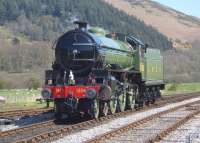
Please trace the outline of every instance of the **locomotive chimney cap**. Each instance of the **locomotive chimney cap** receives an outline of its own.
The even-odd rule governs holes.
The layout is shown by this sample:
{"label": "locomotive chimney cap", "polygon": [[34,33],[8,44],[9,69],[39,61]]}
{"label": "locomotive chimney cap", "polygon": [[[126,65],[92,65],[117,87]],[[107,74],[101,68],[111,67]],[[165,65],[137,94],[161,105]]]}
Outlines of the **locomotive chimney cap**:
{"label": "locomotive chimney cap", "polygon": [[78,25],[78,29],[82,29],[86,30],[87,29],[87,25],[88,23],[84,21],[74,21],[74,24]]}

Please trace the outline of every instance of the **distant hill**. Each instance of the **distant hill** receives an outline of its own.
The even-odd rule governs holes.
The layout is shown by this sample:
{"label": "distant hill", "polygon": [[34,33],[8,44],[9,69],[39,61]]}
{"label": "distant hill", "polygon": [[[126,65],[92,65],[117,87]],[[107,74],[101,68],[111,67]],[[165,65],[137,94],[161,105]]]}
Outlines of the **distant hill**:
{"label": "distant hill", "polygon": [[150,0],[103,0],[106,2],[130,15],[134,16],[143,21],[148,25],[150,25],[157,29],[159,31],[164,34],[168,37],[173,39],[174,40],[180,40],[184,42],[189,41],[187,42],[192,42],[196,40],[200,40],[200,19],[192,16],[190,16],[158,3]]}
{"label": "distant hill", "polygon": [[114,8],[101,0],[43,0],[0,0],[0,24],[8,29],[16,35],[21,35],[27,37],[31,40],[41,41],[45,41],[50,39],[54,39],[67,30],[72,27],[72,22],[77,19],[85,20],[89,22],[90,25],[95,26],[99,26],[111,31],[112,32],[119,32],[126,33],[134,35],[146,43],[150,44],[154,47],[162,49],[171,49],[172,45],[168,38],[159,32],[151,26],[147,26],[145,23],[138,19],[134,16],[129,16],[124,12]]}

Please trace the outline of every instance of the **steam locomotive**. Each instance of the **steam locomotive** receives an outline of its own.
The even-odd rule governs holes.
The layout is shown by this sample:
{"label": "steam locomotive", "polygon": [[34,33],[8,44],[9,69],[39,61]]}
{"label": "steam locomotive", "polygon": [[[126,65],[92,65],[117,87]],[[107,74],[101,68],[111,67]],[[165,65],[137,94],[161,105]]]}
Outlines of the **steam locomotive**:
{"label": "steam locomotive", "polygon": [[165,86],[163,78],[163,58],[161,55],[159,50],[150,48],[132,35],[127,35],[119,33],[108,33],[103,29],[96,27],[87,28],[87,22],[76,21],[76,28],[67,32],[57,39],[57,42],[55,48],[55,60],[52,65],[52,69],[45,72],[45,85],[42,91],[43,98],[53,100],[55,107],[55,117],[59,119],[78,113],[82,115],[88,115],[93,118],[97,118],[100,116],[104,116],[118,112],[122,112],[128,109],[132,109],[146,105],[153,104],[161,95],[160,90],[164,89]]}

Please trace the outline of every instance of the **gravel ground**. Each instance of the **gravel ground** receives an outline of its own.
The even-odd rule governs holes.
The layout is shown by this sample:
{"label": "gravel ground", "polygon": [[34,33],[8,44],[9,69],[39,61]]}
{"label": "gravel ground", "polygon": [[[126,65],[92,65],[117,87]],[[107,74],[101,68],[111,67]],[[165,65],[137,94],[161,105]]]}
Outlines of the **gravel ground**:
{"label": "gravel ground", "polygon": [[190,114],[190,113],[194,111],[190,110],[190,112],[187,107],[186,107],[164,115],[160,116],[160,117],[145,123],[146,124],[142,124],[142,125],[123,133],[120,135],[112,138],[104,142],[109,143],[133,143],[131,142],[138,143],[142,143],[147,142],[152,138],[153,138],[162,131],[166,129],[170,126],[174,124],[176,122]]}
{"label": "gravel ground", "polygon": [[175,131],[173,132],[162,140],[161,142],[163,143],[167,143],[171,142],[170,143],[174,142],[179,143],[200,143],[200,115],[198,115],[196,116],[185,124],[179,128]]}
{"label": "gravel ground", "polygon": [[126,117],[123,117],[110,121],[109,122],[96,127],[90,129],[86,129],[76,133],[72,134],[54,142],[55,143],[68,143],[66,142],[75,143],[84,142],[90,139],[91,139],[96,136],[103,134],[112,130],[116,128],[118,128],[136,121],[144,118],[153,114],[167,110],[175,107],[189,103],[200,100],[200,98],[195,98],[191,99],[177,103],[170,104],[163,107],[152,109],[149,110],[144,112],[138,113],[133,114]]}
{"label": "gravel ground", "polygon": [[52,113],[43,113],[45,114],[41,114],[32,116],[25,116],[21,118],[14,119],[14,124],[6,125],[0,125],[0,131],[5,131],[21,127],[28,125],[30,125],[36,123],[47,121],[51,119],[53,119],[54,114]]}

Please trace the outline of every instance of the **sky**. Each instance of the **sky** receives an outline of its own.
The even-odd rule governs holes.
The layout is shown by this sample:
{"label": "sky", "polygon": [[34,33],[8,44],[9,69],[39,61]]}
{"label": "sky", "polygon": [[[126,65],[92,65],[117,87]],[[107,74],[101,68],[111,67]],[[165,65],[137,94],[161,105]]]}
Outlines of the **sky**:
{"label": "sky", "polygon": [[177,10],[187,14],[190,15],[195,16],[200,18],[200,0],[153,0],[158,2],[160,3],[170,7]]}

